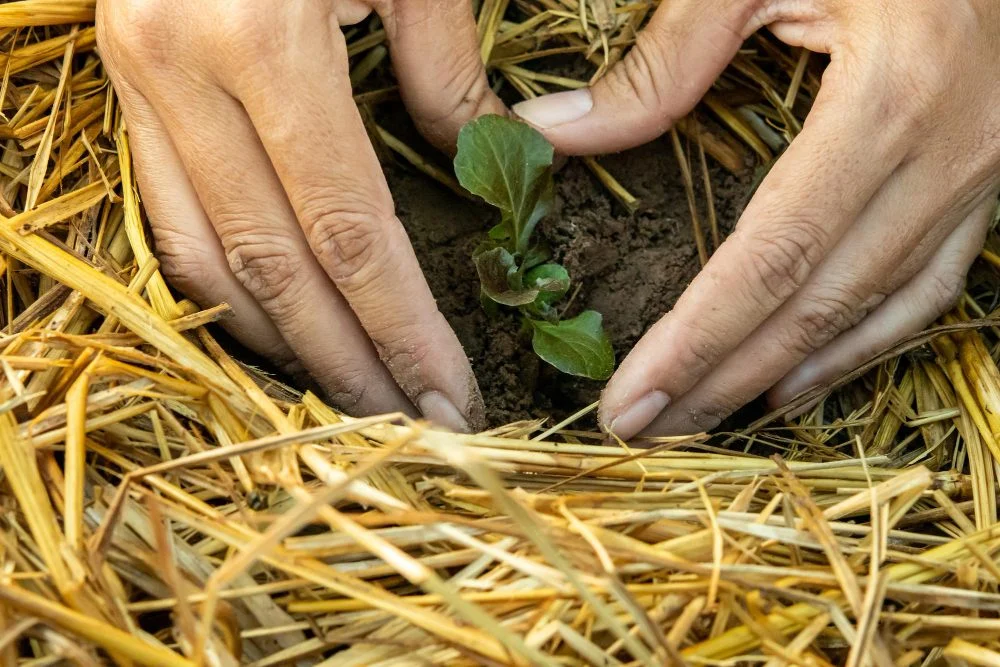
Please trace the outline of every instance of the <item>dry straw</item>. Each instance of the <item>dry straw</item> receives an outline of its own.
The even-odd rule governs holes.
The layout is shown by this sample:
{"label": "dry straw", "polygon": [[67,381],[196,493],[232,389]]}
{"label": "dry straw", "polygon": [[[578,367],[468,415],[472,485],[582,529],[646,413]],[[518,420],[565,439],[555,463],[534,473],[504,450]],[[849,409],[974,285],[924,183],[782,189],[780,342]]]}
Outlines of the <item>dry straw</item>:
{"label": "dry straw", "polygon": [[[1000,372],[997,365],[997,255],[987,251],[962,305],[931,332],[901,345],[849,377],[816,407],[789,423],[774,415],[734,434],[657,442],[638,450],[562,424],[519,423],[482,435],[453,435],[395,416],[345,418],[311,394],[297,395],[229,357],[205,327],[227,309],[201,310],[169,291],[147,243],[121,116],[94,49],[93,0],[26,0],[1,5],[0,312],[0,663],[7,665],[94,664],[196,665],[503,665],[870,665],[1000,665],[1000,536],[996,503],[1000,453]],[[737,172],[754,157],[767,162],[794,136],[818,84],[822,62],[755,36],[699,108],[672,136],[703,260],[718,245],[719,233],[711,201],[710,161]],[[482,54],[498,86],[526,97],[586,84],[566,71],[598,76],[621,56],[654,6],[622,0],[485,0],[478,9]],[[384,67],[384,33],[371,26],[351,30],[352,75],[363,110],[394,98],[394,90],[364,88],[371,72]],[[441,164],[372,123],[373,140],[454,189]],[[587,162],[597,179],[628,209],[638,205],[626,186],[593,159]]]}

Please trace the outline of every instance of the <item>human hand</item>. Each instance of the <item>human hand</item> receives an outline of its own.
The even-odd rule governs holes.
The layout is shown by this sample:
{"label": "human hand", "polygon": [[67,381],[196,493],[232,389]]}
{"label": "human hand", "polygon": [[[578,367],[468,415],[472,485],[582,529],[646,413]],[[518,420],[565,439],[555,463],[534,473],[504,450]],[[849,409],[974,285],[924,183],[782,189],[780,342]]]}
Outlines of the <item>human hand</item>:
{"label": "human hand", "polygon": [[99,48],[120,99],[135,156],[137,174],[163,269],[171,283],[204,307],[227,301],[236,313],[226,326],[245,345],[293,370],[307,370],[339,406],[354,415],[400,410],[414,415],[414,406],[437,423],[461,430],[478,427],[483,418],[482,401],[467,357],[435,303],[394,209],[384,177],[352,97],[346,44],[340,26],[360,21],[374,9],[382,17],[403,97],[418,127],[437,145],[448,145],[466,119],[504,108],[490,90],[480,58],[472,14],[465,0],[272,0],[248,2],[181,0],[100,0],[97,10]]}
{"label": "human hand", "polygon": [[514,106],[519,115],[540,127],[561,152],[592,153],[623,149],[655,138],[695,105],[748,35],[765,24],[784,42],[831,55],[818,97],[802,131],[769,173],[728,238],[666,316],[651,328],[623,362],[603,394],[599,415],[603,424],[618,435],[691,433],[713,428],[727,415],[771,387],[770,400],[777,405],[850,369],[909,333],[922,329],[959,299],[966,270],[978,253],[997,201],[1000,167],[1000,4],[986,0],[956,0],[945,5],[927,0],[679,0],[662,3],[626,58],[590,89],[550,95]]}

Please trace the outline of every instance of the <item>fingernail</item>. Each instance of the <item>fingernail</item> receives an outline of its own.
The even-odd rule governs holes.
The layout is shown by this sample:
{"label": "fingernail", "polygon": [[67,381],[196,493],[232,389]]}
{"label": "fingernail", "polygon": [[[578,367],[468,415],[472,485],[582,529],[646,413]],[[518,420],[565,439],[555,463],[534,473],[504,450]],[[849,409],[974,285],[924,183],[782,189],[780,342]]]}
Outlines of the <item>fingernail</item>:
{"label": "fingernail", "polygon": [[416,405],[423,415],[435,425],[445,427],[457,432],[470,432],[470,427],[464,416],[450,400],[438,391],[429,391],[419,396],[416,401]]}
{"label": "fingernail", "polygon": [[722,418],[716,415],[706,413],[696,412],[691,415],[691,421],[699,427],[702,431],[707,432],[712,430],[721,424]]}
{"label": "fingernail", "polygon": [[577,120],[590,112],[593,106],[592,95],[588,89],[584,88],[576,90],[566,91],[545,95],[515,104],[512,108],[515,114],[531,124],[542,129],[547,129]]}
{"label": "fingernail", "polygon": [[783,377],[771,391],[768,398],[778,404],[783,405],[816,388],[822,379],[820,366],[815,363],[813,359],[809,358],[801,363],[795,368]]}
{"label": "fingernail", "polygon": [[669,404],[669,398],[667,394],[658,390],[653,390],[637,400],[620,412],[617,416],[613,418],[608,426],[608,430],[622,439],[628,439],[641,431],[653,421]]}
{"label": "fingernail", "polygon": [[[816,379],[816,374],[809,369],[800,367],[781,380],[778,385],[771,390],[767,396],[769,407],[776,409],[782,408],[817,389],[821,385]],[[812,410],[822,399],[821,397],[792,410],[783,416],[787,420],[793,420]]]}

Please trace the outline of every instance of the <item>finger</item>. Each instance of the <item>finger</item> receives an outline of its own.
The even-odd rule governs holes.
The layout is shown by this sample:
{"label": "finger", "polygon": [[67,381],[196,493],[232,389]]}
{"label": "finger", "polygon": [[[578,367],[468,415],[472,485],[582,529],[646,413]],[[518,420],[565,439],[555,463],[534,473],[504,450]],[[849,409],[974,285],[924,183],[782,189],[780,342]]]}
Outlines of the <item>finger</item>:
{"label": "finger", "polygon": [[[926,160],[917,160],[897,172],[809,281],[709,374],[649,426],[649,433],[688,433],[708,429],[742,405],[757,397],[803,360],[855,325],[926,265],[956,227],[968,217],[981,199],[969,202],[941,201],[940,191],[927,182],[937,173],[927,169]],[[935,316],[953,300],[949,290],[938,290],[938,300],[926,303]]]}
{"label": "finger", "polygon": [[994,196],[979,206],[948,238],[936,253],[929,264],[860,323],[811,355],[783,378],[768,394],[769,402],[775,406],[783,405],[799,394],[826,383],[855,368],[908,335],[921,331],[955,303],[961,294],[967,270],[981,250],[985,234],[996,205]]}
{"label": "finger", "polygon": [[480,45],[470,4],[465,0],[404,0],[391,3],[391,12],[381,7],[379,12],[385,26],[401,95],[414,122],[427,139],[443,150],[452,151],[460,129],[471,118],[487,113],[506,114],[506,108],[490,87],[480,53]]}
{"label": "finger", "polygon": [[[207,213],[224,253],[218,266],[229,268],[230,276],[250,294],[276,326],[298,359],[337,405],[353,414],[370,414],[400,410],[413,412],[413,407],[397,387],[350,308],[312,256],[278,180],[249,121],[238,103],[220,90],[207,87],[197,92],[199,105],[181,104],[168,93],[160,100],[155,92],[150,94],[163,115],[193,185]],[[187,224],[182,218],[174,226]]]}
{"label": "finger", "polygon": [[121,99],[143,203],[150,221],[163,274],[171,284],[205,309],[225,302],[232,308],[233,316],[222,321],[222,326],[247,348],[273,361],[285,372],[296,373],[298,369],[295,357],[265,312],[228,269],[222,247],[204,211],[162,122],[141,93],[121,80],[116,78],[115,89]]}
{"label": "finger", "polygon": [[902,143],[893,130],[873,134],[869,128],[878,126],[878,115],[857,106],[858,94],[845,87],[836,91],[836,102],[818,101],[803,130],[767,176],[732,233],[680,298],[672,311],[651,328],[622,363],[604,391],[599,412],[601,423],[623,438],[637,433],[671,401],[676,402],[809,280],[810,275],[859,216],[875,192],[903,159]]}
{"label": "finger", "polygon": [[606,153],[632,147],[656,138],[694,107],[729,61],[733,58],[743,41],[756,26],[754,18],[764,3],[758,0],[678,0],[660,4],[626,56],[590,88],[549,94],[514,105],[513,112],[543,131],[559,152],[566,154]]}
{"label": "finger", "polygon": [[347,300],[399,386],[424,413],[446,425],[464,428],[481,423],[484,409],[467,357],[452,330],[438,309],[402,226],[395,215],[388,188],[352,97],[346,68],[347,50],[340,28],[304,10],[290,27],[297,39],[298,49],[271,51],[262,59],[255,52],[252,68],[233,82],[233,90],[249,114],[293,208],[314,255]]}

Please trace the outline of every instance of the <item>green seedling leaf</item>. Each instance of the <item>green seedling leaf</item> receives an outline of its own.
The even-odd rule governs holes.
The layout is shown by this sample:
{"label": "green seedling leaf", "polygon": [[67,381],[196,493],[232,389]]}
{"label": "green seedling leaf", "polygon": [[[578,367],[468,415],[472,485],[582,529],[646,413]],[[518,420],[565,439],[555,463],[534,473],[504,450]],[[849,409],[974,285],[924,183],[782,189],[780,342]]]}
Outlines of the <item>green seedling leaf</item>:
{"label": "green seedling leaf", "polygon": [[521,264],[522,270],[528,270],[544,263],[551,258],[551,251],[546,244],[537,243],[529,248],[525,253]]}
{"label": "green seedling leaf", "polygon": [[490,229],[487,236],[492,240],[498,242],[503,242],[510,239],[512,231],[509,224],[505,222],[501,222]]}
{"label": "green seedling leaf", "polygon": [[487,317],[492,320],[497,318],[500,313],[500,304],[499,304],[493,300],[481,289],[479,298],[481,307],[482,307]]}
{"label": "green seedling leaf", "polygon": [[531,303],[539,296],[539,289],[525,286],[514,256],[504,248],[497,247],[492,249],[479,252],[473,256],[481,284],[483,293],[495,302],[509,306],[519,306]]}
{"label": "green seedling leaf", "polygon": [[607,380],[614,370],[615,359],[610,340],[602,327],[602,316],[595,311],[585,311],[576,317],[553,324],[545,321],[531,320],[533,328],[532,345],[536,354],[541,358],[563,372],[596,380]]}
{"label": "green seedling leaf", "polygon": [[558,309],[552,305],[567,293],[570,283],[568,272],[559,264],[548,262],[551,252],[546,246],[530,239],[536,224],[550,210],[554,195],[551,169],[553,149],[541,134],[525,124],[498,116],[483,116],[465,125],[459,135],[455,171],[464,188],[501,210],[501,222],[492,228],[473,256],[481,284],[481,302],[488,313],[496,313],[499,304],[518,308],[522,316],[522,332],[531,332],[533,349],[540,358],[566,373],[601,380],[611,377],[615,362],[613,348],[602,326],[602,316],[597,312],[587,311],[573,319],[560,322]]}
{"label": "green seedling leaf", "polygon": [[534,303],[538,305],[544,304],[549,306],[560,298],[569,290],[570,280],[569,274],[563,266],[553,263],[548,263],[534,267],[525,273],[523,282],[526,287],[537,289],[539,293]]}
{"label": "green seedling leaf", "polygon": [[[502,216],[501,227],[508,227],[515,246],[512,251],[522,254],[526,252],[531,234],[536,224],[550,210],[553,197],[553,184],[551,172],[553,148],[541,134],[524,123],[495,115],[486,115],[469,122],[461,129],[458,139],[458,148],[454,163],[457,177],[463,187],[501,210]],[[501,236],[494,230],[490,236],[496,239]]]}

